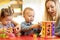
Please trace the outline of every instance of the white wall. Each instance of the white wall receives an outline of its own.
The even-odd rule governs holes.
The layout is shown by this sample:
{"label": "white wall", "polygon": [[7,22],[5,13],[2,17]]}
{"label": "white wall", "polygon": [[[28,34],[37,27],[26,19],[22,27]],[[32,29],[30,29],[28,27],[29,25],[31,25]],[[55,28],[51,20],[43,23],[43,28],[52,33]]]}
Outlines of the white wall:
{"label": "white wall", "polygon": [[[34,9],[35,11],[35,17],[33,23],[41,22],[43,17],[44,11],[44,0],[23,0],[23,5],[22,9],[24,10],[26,7],[30,7]],[[14,18],[14,22],[15,21],[20,24],[20,23],[24,21],[24,18],[21,16],[16,16],[18,17]]]}

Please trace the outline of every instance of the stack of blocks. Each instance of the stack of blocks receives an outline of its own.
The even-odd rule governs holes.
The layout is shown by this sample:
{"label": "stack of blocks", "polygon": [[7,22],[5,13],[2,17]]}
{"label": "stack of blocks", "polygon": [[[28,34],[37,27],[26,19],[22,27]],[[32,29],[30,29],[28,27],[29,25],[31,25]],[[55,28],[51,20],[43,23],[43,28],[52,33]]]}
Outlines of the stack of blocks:
{"label": "stack of blocks", "polygon": [[42,22],[42,29],[41,34],[42,32],[41,37],[51,37],[55,35],[55,28],[54,30],[55,26],[55,21],[45,21],[47,22]]}

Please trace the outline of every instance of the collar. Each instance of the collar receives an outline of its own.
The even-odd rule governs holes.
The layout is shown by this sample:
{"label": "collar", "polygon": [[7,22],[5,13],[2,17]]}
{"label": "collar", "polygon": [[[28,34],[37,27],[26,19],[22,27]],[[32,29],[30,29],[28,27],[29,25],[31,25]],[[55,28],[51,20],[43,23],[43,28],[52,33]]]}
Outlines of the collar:
{"label": "collar", "polygon": [[28,26],[32,25],[32,23],[28,23],[26,22],[24,23]]}

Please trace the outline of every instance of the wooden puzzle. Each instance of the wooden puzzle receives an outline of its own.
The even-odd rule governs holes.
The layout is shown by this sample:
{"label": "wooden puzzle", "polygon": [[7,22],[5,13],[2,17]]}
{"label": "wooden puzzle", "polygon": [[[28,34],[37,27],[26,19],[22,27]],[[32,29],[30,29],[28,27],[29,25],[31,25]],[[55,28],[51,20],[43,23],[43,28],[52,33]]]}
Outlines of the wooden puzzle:
{"label": "wooden puzzle", "polygon": [[51,37],[55,35],[55,28],[54,30],[55,26],[55,21],[45,21],[47,22],[42,22],[42,33],[41,37]]}

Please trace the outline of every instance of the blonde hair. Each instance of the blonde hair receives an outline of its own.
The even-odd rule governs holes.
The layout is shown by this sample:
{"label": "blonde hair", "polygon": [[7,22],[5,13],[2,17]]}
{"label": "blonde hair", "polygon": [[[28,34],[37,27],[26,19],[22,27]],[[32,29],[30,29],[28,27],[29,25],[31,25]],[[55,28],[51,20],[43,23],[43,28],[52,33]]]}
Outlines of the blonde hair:
{"label": "blonde hair", "polygon": [[57,14],[56,23],[56,27],[58,25],[60,18],[60,4],[58,0],[57,3],[58,1],[57,6]]}
{"label": "blonde hair", "polygon": [[[46,0],[45,5],[45,15],[44,13],[45,17],[45,21],[53,21],[53,19],[52,17],[48,12],[46,7],[46,3],[49,1],[53,1],[55,4],[57,8],[57,1],[55,0]],[[56,17],[54,18],[56,18],[54,21],[56,21],[56,20],[57,18],[56,19],[57,15],[58,14],[56,10]]]}

